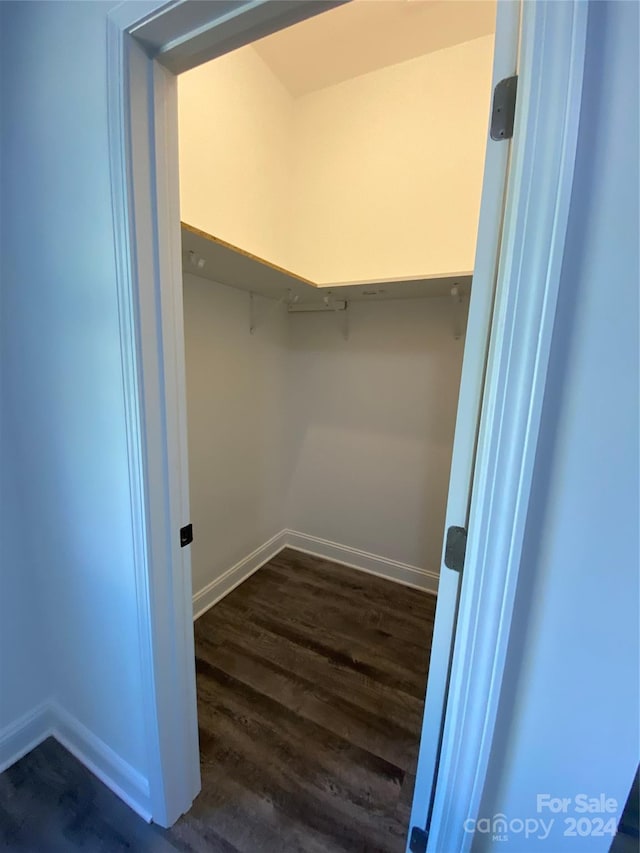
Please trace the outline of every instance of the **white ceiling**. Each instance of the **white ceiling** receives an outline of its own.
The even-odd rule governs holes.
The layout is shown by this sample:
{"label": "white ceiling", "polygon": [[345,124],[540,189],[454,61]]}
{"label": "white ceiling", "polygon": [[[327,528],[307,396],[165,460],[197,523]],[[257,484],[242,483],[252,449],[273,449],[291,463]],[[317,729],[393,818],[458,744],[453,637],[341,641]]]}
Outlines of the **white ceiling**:
{"label": "white ceiling", "polygon": [[384,67],[495,32],[496,0],[353,0],[341,6],[255,42],[253,47],[291,94],[296,97]]}

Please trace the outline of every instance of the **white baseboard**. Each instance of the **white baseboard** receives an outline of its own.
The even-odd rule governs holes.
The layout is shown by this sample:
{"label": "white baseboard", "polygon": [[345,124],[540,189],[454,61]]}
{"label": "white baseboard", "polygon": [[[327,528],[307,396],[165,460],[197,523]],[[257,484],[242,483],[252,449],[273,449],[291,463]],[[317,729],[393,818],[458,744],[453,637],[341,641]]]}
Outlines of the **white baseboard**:
{"label": "white baseboard", "polygon": [[9,726],[0,733],[0,773],[5,770],[52,735],[93,774],[147,822],[151,822],[149,787],[148,780],[128,764],[99,738],[65,710],[54,699],[42,703]]}
{"label": "white baseboard", "polygon": [[43,702],[0,731],[0,773],[5,770],[37,746],[53,733],[53,720],[50,702]]}
{"label": "white baseboard", "polygon": [[292,530],[286,530],[286,546],[298,551],[316,556],[408,586],[437,595],[439,575],[435,572],[383,557],[348,546]]}
{"label": "white baseboard", "polygon": [[287,531],[282,530],[262,545],[211,582],[193,596],[193,611],[195,620],[271,559],[285,547]]}
{"label": "white baseboard", "polygon": [[53,701],[50,705],[53,722],[52,735],[91,772],[141,817],[147,822],[151,821],[149,782],[146,778],[125,761],[103,741],[57,703]]}
{"label": "white baseboard", "polygon": [[434,572],[357,549],[297,531],[286,529],[277,534],[214,580],[193,596],[193,619],[198,618],[286,547],[381,577],[385,579],[437,595],[439,575]]}

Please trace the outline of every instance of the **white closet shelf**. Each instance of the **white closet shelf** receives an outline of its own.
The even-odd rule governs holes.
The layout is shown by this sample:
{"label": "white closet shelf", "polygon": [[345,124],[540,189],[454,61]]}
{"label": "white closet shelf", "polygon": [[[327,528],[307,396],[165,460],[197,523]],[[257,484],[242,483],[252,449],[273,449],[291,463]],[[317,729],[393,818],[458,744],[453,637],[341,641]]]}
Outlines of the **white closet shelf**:
{"label": "white closet shelf", "polygon": [[462,272],[443,275],[430,275],[408,278],[326,284],[319,285],[313,282],[183,222],[181,226],[182,236],[183,270],[207,279],[276,300],[294,301],[298,304],[320,303],[327,293],[331,293],[335,300],[366,301],[441,296],[449,296],[452,286],[457,285],[460,296],[468,296],[471,286],[472,272]]}

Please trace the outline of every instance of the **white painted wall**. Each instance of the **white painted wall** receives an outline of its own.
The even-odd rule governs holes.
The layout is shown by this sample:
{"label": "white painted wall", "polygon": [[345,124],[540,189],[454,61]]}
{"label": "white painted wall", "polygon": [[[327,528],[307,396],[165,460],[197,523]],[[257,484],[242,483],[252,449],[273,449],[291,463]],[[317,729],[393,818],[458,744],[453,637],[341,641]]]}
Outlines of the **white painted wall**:
{"label": "white painted wall", "polygon": [[[16,310],[18,315],[25,296],[20,291],[14,265],[17,260],[12,248],[16,226],[11,195],[11,185],[3,168],[0,202],[0,353],[0,767],[9,761],[15,752],[16,743],[10,735],[16,725],[49,695],[47,650],[42,629],[39,588],[32,548],[34,533],[27,497],[30,485],[25,475],[20,454],[16,453],[16,444],[23,430],[19,409],[15,404],[15,395],[20,393],[19,380],[24,355],[21,340],[14,330]],[[14,131],[13,113],[17,107],[16,96],[8,71],[12,58],[12,42],[5,26],[7,7],[3,3],[0,7],[0,101],[3,107],[0,113],[0,164],[11,163],[19,150],[19,141]]]}
{"label": "white painted wall", "polygon": [[180,187],[181,219],[186,222],[283,267],[290,263],[289,248],[290,221],[289,217],[293,138],[292,133],[293,99],[252,47],[246,47],[178,76]]}
{"label": "white painted wall", "polygon": [[285,307],[271,300],[256,298],[257,328],[252,336],[249,331],[249,293],[186,274],[184,278],[184,301],[189,455],[190,499],[195,535],[192,551],[193,590],[198,592],[285,527],[287,420],[286,404],[288,327]]}
{"label": "white painted wall", "polygon": [[489,108],[493,36],[486,36],[354,78],[294,100],[250,46],[182,75],[179,80],[181,212],[184,221],[321,283],[471,271],[473,266]]}
{"label": "white painted wall", "polygon": [[[21,499],[24,483],[15,463],[14,453],[15,441],[9,412],[3,403],[0,450],[0,470],[2,474],[0,485],[0,768],[10,761],[21,741],[12,736],[15,727],[50,695],[49,657],[42,617],[40,586],[32,555],[31,538],[33,533],[22,511],[24,504]],[[2,367],[15,366],[18,355],[13,347],[3,346],[1,350]],[[2,317],[7,318],[11,303],[9,294],[3,291]],[[0,339],[4,344],[9,339],[3,327]]]}
{"label": "white painted wall", "polygon": [[570,805],[567,815],[536,811],[537,793],[573,798],[580,793],[617,799],[619,818],[640,758],[638,533],[639,501],[638,353],[639,181],[638,99],[635,84],[638,68],[638,5],[624,2],[590,3],[585,83],[574,188],[534,485],[534,493],[521,572],[523,579],[510,641],[507,673],[482,816],[504,813],[510,818],[555,818],[555,826],[546,841],[510,834],[509,843],[476,837],[477,850],[608,851],[610,835],[563,838],[565,816],[577,816]]}
{"label": "white painted wall", "polygon": [[[20,649],[21,635],[10,630],[19,622],[32,632],[40,652],[25,647],[21,674],[14,665],[7,673],[31,702],[41,695],[32,683],[45,648],[49,678],[61,707],[93,734],[94,741],[144,780],[147,770],[134,577],[129,486],[110,197],[106,95],[106,15],[112,3],[68,3],[2,3],[2,218],[3,360],[8,359],[3,375],[2,404],[12,421],[9,451],[22,492],[19,506],[24,542],[15,544],[3,569],[13,580],[0,597],[13,616],[2,628],[11,634],[11,655]],[[43,618],[30,602],[40,594]],[[12,702],[11,715],[19,713],[24,702]]]}
{"label": "white painted wall", "polygon": [[257,329],[249,335],[249,294],[186,273],[184,291],[191,509],[196,536],[192,550],[193,587],[196,594],[285,528],[438,574],[463,344],[453,338],[452,306],[448,299],[430,298],[352,304],[349,310],[350,335],[345,341],[337,317],[327,314],[290,314],[271,300],[256,300]]}
{"label": "white painted wall", "polygon": [[351,79],[296,100],[295,114],[296,153],[293,186],[294,268],[319,283],[456,273],[473,269],[490,99],[493,36],[486,36]]}
{"label": "white painted wall", "polygon": [[290,478],[287,515],[289,528],[438,573],[463,347],[463,341],[453,339],[451,304],[441,297],[368,303],[354,302],[349,309],[349,339],[345,340],[336,317],[326,314],[296,314],[291,317],[291,355],[289,389]]}

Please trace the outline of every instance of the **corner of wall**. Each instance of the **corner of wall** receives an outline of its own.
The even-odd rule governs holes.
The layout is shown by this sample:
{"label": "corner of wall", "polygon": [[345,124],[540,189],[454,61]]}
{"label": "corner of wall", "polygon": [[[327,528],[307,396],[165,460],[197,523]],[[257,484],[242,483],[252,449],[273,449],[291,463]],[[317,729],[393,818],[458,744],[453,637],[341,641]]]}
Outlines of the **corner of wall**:
{"label": "corner of wall", "polygon": [[49,717],[51,724],[51,734],[82,764],[141,817],[148,822],[152,821],[149,780],[121,758],[118,754],[78,720],[65,710],[55,699],[49,703]]}
{"label": "corner of wall", "polygon": [[3,728],[0,732],[0,774],[7,769],[51,735],[53,730],[53,715],[50,702],[43,701]]}
{"label": "corner of wall", "polygon": [[0,731],[0,773],[6,770],[48,738],[52,736],[105,785],[147,822],[151,822],[150,781],[133,768],[91,731],[70,714],[53,698],[42,702]]}
{"label": "corner of wall", "polygon": [[286,530],[282,530],[245,557],[236,563],[200,590],[193,595],[193,615],[194,621],[198,618],[280,552],[286,546]]}
{"label": "corner of wall", "polygon": [[293,530],[286,530],[285,546],[297,551],[315,556],[407,586],[435,595],[437,594],[439,577],[437,573],[345,545]]}

